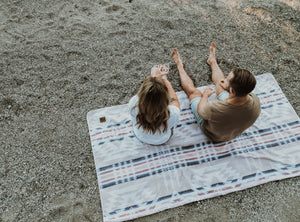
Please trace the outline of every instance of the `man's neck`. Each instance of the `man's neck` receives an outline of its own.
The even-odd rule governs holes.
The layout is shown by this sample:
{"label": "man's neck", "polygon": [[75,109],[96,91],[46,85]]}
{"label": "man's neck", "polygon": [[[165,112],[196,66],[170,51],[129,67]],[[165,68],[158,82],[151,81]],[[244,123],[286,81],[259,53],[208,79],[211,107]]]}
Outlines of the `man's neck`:
{"label": "man's neck", "polygon": [[249,96],[247,95],[243,97],[237,97],[233,95],[235,94],[230,94],[227,100],[227,102],[233,105],[240,106],[244,104],[249,100]]}

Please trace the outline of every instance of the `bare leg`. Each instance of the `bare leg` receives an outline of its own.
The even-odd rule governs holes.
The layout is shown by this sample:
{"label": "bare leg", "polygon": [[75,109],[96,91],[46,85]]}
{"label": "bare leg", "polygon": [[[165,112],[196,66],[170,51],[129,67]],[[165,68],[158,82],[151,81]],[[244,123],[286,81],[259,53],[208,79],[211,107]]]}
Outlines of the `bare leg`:
{"label": "bare leg", "polygon": [[217,63],[215,54],[216,48],[216,44],[213,42],[212,42],[209,51],[210,49],[209,59],[208,57],[207,64],[211,67],[212,73],[212,79],[217,88],[216,93],[219,94],[223,91],[226,91],[220,86],[220,82],[223,81],[224,81],[225,77],[222,71]]}
{"label": "bare leg", "polygon": [[186,72],[183,67],[182,61],[181,61],[179,53],[177,49],[174,49],[171,54],[172,57],[177,66],[179,73],[181,84],[183,88],[184,92],[185,91],[189,98],[191,100],[197,97],[202,97],[202,92],[201,94],[200,90],[196,89],[193,83],[193,82]]}

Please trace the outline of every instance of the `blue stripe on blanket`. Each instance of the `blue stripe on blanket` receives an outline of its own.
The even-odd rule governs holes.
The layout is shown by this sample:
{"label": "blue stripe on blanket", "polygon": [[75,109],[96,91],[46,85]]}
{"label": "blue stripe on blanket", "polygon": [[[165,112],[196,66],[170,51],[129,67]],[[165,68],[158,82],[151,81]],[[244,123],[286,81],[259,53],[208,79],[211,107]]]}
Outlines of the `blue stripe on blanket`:
{"label": "blue stripe on blanket", "polygon": [[[205,163],[224,158],[244,153],[253,152],[259,150],[267,149],[272,148],[279,146],[283,144],[287,144],[295,142],[300,140],[300,136],[294,135],[294,137],[274,142],[272,141],[263,145],[253,146],[249,147],[249,146],[244,149],[229,152],[229,153],[218,155],[217,153],[214,158],[210,157],[208,158],[199,158],[196,160],[191,161],[187,161],[183,163],[173,164],[172,166],[162,167],[147,173],[143,173],[133,176],[128,177],[111,182],[102,184],[100,189],[104,189],[118,184],[125,183],[131,181],[136,180],[153,175],[172,170],[185,167],[202,164]],[[171,149],[157,154],[156,152],[154,155],[148,155],[149,159],[146,157],[142,157],[131,160],[126,161],[128,165],[142,161],[146,159],[148,160],[153,158],[153,156],[164,156],[162,155],[176,152],[177,149]],[[196,145],[191,145],[179,148],[178,152],[179,151],[186,150],[195,150],[203,146],[203,144],[194,144]],[[109,165],[109,166],[99,168],[97,172],[102,172],[108,169],[111,169],[113,165]],[[288,125],[295,126],[296,124],[299,125],[299,120],[294,122],[288,123]],[[265,133],[271,131],[268,129],[263,130],[259,130],[259,134]],[[115,168],[126,163],[125,162],[114,164]]]}
{"label": "blue stripe on blanket", "polygon": [[[104,127],[99,127],[94,130],[98,131],[96,130],[102,130],[106,128],[109,129],[116,127],[120,127],[124,125],[130,124],[131,122],[131,120],[127,120],[116,124],[112,124]],[[277,91],[281,92],[281,89],[279,88],[271,90],[268,92],[259,93],[255,94],[259,97],[260,97],[273,93],[277,92]],[[191,112],[191,108],[181,109],[181,113],[190,112]],[[277,105],[281,105],[289,102],[284,98],[281,99],[286,100],[282,103],[277,103]],[[262,106],[262,109],[266,109],[272,107],[272,106],[267,105],[269,106]],[[187,124],[191,124],[190,122]]]}
{"label": "blue stripe on blanket", "polygon": [[148,205],[168,199],[170,199],[173,197],[179,197],[186,194],[195,193],[194,195],[196,195],[197,190],[202,191],[208,193],[212,191],[214,191],[209,189],[210,188],[214,188],[218,187],[227,186],[231,184],[236,184],[244,180],[252,179],[256,177],[258,178],[264,176],[265,174],[269,174],[274,173],[280,171],[282,172],[293,169],[296,169],[300,167],[300,163],[295,165],[277,169],[272,169],[252,174],[243,176],[243,177],[230,180],[209,185],[206,187],[199,187],[194,189],[190,189],[182,191],[177,192],[179,193],[167,195],[160,197],[155,200],[147,201],[140,204],[124,208],[125,209],[117,209],[107,214],[112,215],[116,214],[121,211],[127,211],[133,208],[136,208]]}
{"label": "blue stripe on blanket", "polygon": [[[157,153],[150,154],[146,156],[137,158],[130,160],[124,161],[117,163],[114,164],[115,166],[116,167],[120,165],[124,166],[129,165],[133,162],[134,163],[136,163],[148,159],[146,160],[152,159],[159,156],[162,156],[169,153],[175,153],[184,150],[199,149],[197,148],[205,147],[209,145],[213,144],[212,141],[207,140],[206,142],[199,143],[199,144],[184,146],[180,147],[172,148],[169,150],[164,151]],[[240,134],[239,138],[248,137],[254,135],[260,134],[264,135],[265,133],[272,132],[276,133],[279,129],[287,128],[289,126],[296,126],[300,125],[300,121],[293,121],[293,122],[282,124],[284,125],[263,129],[258,130],[251,132],[244,132],[241,136]],[[97,169],[97,172],[102,172],[112,168],[113,166],[114,165],[110,165],[102,167],[101,167]],[[216,145],[218,145],[217,142]]]}
{"label": "blue stripe on blanket", "polygon": [[[117,138],[106,140],[101,141],[98,145],[102,145],[107,142],[121,141],[122,140],[126,138],[126,137],[131,138],[135,138],[134,134],[132,132],[131,134]],[[287,100],[286,101],[275,104],[271,104],[267,106],[261,106],[261,109],[267,109],[273,107],[275,106],[273,105],[281,105],[289,103]],[[194,120],[192,121],[187,121],[187,122],[176,125],[176,128],[184,126],[185,125],[196,124],[198,123]],[[116,127],[121,125],[119,124],[115,124],[117,125],[111,125],[111,127]]]}

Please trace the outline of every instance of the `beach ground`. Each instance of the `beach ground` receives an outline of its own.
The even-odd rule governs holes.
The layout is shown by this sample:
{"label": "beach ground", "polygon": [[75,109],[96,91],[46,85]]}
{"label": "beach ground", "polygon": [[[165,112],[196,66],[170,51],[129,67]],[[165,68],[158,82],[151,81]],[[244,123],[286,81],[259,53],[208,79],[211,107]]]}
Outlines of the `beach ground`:
{"label": "beach ground", "polygon": [[[160,1],[138,0],[70,0],[66,1],[52,0],[2,0],[0,4],[0,162],[0,221],[102,221],[102,213],[97,180],[86,117],[88,111],[114,105],[126,104],[137,91],[141,83],[150,73],[151,67],[155,64],[170,63],[170,71],[168,78],[177,92],[182,90],[175,64],[172,61],[170,54],[173,48],[178,48],[187,71],[197,86],[212,84],[210,77],[210,70],[206,63],[209,45],[213,40],[217,45],[217,59],[225,74],[235,67],[245,68],[257,75],[272,72],[296,112],[300,114],[299,90],[300,86],[300,0],[216,0],[212,1],[196,0],[178,0]],[[139,221],[286,221],[296,222],[300,220],[300,177],[272,182],[245,190],[218,197],[189,204],[134,220]]]}

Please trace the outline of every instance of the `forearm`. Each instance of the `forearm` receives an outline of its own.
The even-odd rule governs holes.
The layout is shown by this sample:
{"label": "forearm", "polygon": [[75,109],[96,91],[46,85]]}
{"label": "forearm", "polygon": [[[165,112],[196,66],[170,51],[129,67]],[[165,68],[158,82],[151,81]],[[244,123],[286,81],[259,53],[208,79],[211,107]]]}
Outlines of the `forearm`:
{"label": "forearm", "polygon": [[171,84],[168,80],[164,79],[163,80],[168,89],[169,94],[171,99],[171,103],[169,104],[177,106],[180,110],[180,105],[178,99],[178,98]]}
{"label": "forearm", "polygon": [[206,105],[208,101],[208,96],[204,95],[203,96],[198,105],[197,112],[198,110],[198,114],[202,108],[203,109]]}

